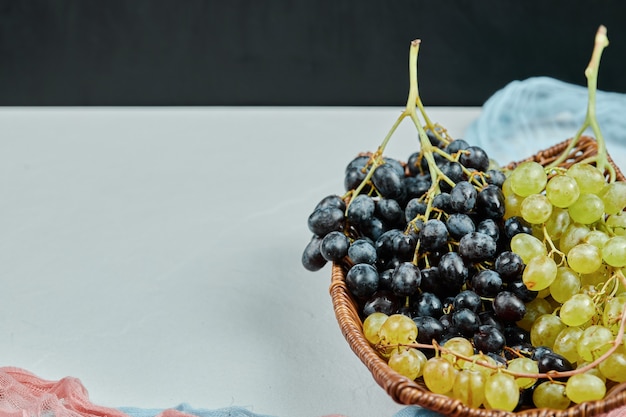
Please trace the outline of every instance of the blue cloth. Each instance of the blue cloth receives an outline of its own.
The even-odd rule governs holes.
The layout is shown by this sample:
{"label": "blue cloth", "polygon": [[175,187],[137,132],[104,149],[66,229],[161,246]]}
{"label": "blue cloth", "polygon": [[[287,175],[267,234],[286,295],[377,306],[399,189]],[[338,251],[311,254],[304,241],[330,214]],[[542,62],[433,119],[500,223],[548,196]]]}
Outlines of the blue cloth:
{"label": "blue cloth", "polygon": [[[272,417],[254,413],[247,409],[242,407],[231,407],[211,410],[194,408],[187,404],[183,403],[175,407],[167,408],[199,417]],[[149,409],[129,407],[123,407],[118,409],[132,417],[155,417],[166,409]]]}
{"label": "blue cloth", "polygon": [[411,406],[404,408],[397,412],[393,417],[445,417],[441,414],[421,407],[415,406]]}
{"label": "blue cloth", "polygon": [[[481,114],[477,120],[470,125],[463,138],[472,144],[483,147],[491,157],[502,165],[522,159],[574,136],[583,123],[586,115],[588,95],[586,86],[573,85],[548,77],[535,77],[520,81],[513,81],[491,96],[483,105]],[[625,166],[626,160],[626,94],[612,92],[596,91],[596,111],[597,119],[609,153],[618,166]],[[594,136],[589,128],[585,133]],[[598,82],[601,86],[601,73]]]}

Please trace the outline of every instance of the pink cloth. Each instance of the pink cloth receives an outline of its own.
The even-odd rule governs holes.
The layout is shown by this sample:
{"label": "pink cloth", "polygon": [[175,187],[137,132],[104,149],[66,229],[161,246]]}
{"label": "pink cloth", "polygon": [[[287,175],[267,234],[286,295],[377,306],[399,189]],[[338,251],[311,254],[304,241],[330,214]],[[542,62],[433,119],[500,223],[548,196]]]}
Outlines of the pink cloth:
{"label": "pink cloth", "polygon": [[625,417],[626,415],[626,409],[625,407],[621,407],[604,414],[597,417]]}
{"label": "pink cloth", "polygon": [[77,378],[68,377],[57,381],[47,381],[40,378],[27,371],[17,368],[5,367],[0,369],[0,414],[4,417],[23,417],[53,415],[57,417],[128,417],[123,413],[114,409],[95,405],[90,402],[87,391]]}

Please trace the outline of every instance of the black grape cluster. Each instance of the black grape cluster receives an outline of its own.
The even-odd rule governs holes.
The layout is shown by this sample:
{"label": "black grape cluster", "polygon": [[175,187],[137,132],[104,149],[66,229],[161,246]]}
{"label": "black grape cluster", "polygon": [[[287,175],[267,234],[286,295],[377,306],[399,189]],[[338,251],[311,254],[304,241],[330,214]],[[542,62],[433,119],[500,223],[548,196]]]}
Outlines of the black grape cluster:
{"label": "black grape cluster", "polygon": [[[510,250],[509,242],[516,233],[531,233],[531,227],[517,216],[504,220],[505,207],[502,187],[505,177],[500,169],[490,169],[491,161],[483,148],[469,145],[463,138],[445,144],[429,134],[431,144],[447,154],[433,153],[438,168],[453,184],[438,177],[435,184],[422,150],[411,154],[405,163],[385,156],[373,169],[371,155],[359,155],[347,165],[345,173],[346,198],[332,195],[320,200],[308,219],[308,226],[313,235],[302,255],[302,264],[310,271],[320,270],[327,262],[342,264],[346,271],[346,283],[363,319],[376,311],[389,315],[400,313],[413,318],[418,328],[418,342],[431,344],[433,339],[441,344],[453,337],[461,336],[472,341],[477,350],[499,354],[505,346],[530,347],[529,332],[515,325],[526,313],[525,304],[535,298],[538,293],[528,290],[522,281],[522,273],[525,266],[520,257]],[[364,181],[370,169],[374,170],[369,181]]]}

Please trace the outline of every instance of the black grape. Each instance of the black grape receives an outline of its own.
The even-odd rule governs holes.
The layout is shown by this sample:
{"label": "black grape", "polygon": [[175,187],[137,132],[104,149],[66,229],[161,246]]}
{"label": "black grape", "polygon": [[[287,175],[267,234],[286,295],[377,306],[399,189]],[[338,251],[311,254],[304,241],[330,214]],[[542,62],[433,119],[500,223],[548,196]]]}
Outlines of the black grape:
{"label": "black grape", "polygon": [[440,321],[433,317],[429,316],[422,316],[420,317],[414,317],[413,320],[417,327],[418,331],[417,342],[425,344],[431,344],[433,340],[439,342],[444,334],[444,327]]}
{"label": "black grape", "polygon": [[490,163],[489,158],[487,154],[484,149],[478,146],[469,146],[460,154],[459,162],[463,165],[468,168],[473,168],[479,171],[486,172],[489,168]]}
{"label": "black grape", "polygon": [[495,261],[494,268],[500,275],[505,282],[510,282],[521,278],[525,265],[519,255],[511,251],[504,251],[499,254]]}
{"label": "black grape", "polygon": [[473,276],[471,280],[471,286],[476,293],[482,297],[493,297],[500,292],[502,285],[502,280],[499,274],[495,271],[488,269],[480,271]]}
{"label": "black grape", "polygon": [[449,212],[451,211],[450,200],[450,194],[446,192],[440,192],[442,193],[438,194],[433,198],[432,205],[435,208],[437,208],[444,212]]}
{"label": "black grape", "polygon": [[469,271],[460,255],[456,252],[448,252],[441,257],[438,266],[439,274],[443,285],[456,293],[463,285],[469,274]]}
{"label": "black grape", "polygon": [[375,212],[378,218],[391,227],[402,227],[405,223],[404,219],[405,215],[404,211],[400,205],[397,200],[386,198],[381,198],[376,204],[376,208]]}
{"label": "black grape", "polygon": [[409,296],[415,294],[419,290],[419,286],[421,282],[421,273],[418,267],[410,262],[403,262],[397,266],[392,275],[391,280],[391,288],[396,295],[403,296]]}
{"label": "black grape", "polygon": [[489,185],[479,192],[476,199],[476,208],[478,214],[484,217],[495,219],[500,219],[504,216],[505,210],[505,198],[503,192],[498,186],[493,185]]}
{"label": "black grape", "polygon": [[495,257],[497,249],[497,244],[495,240],[488,235],[478,232],[474,232],[467,234],[460,239],[458,251],[463,258],[470,262],[477,262],[491,260]]}
{"label": "black grape", "polygon": [[353,198],[347,210],[347,218],[350,223],[357,225],[362,225],[371,220],[374,214],[376,206],[374,200],[369,195],[361,194]]}
{"label": "black grape", "polygon": [[394,314],[398,309],[401,304],[401,300],[390,291],[376,291],[364,304],[362,311],[366,317],[375,312],[380,312],[389,315]]}
{"label": "black grape", "polygon": [[320,251],[320,246],[322,239],[320,236],[314,235],[306,246],[303,252],[301,261],[304,268],[310,271],[317,271],[324,267],[327,262],[322,255]]}
{"label": "black grape", "polygon": [[377,256],[376,249],[374,245],[370,239],[366,238],[356,239],[349,247],[348,250],[348,256],[354,264],[359,263],[364,263],[375,264],[377,260]]}
{"label": "black grape", "polygon": [[338,208],[342,210],[346,210],[346,204],[344,200],[340,196],[336,195],[329,195],[321,200],[316,206],[315,210],[322,208],[329,207],[333,207]]}
{"label": "black grape", "polygon": [[460,292],[454,297],[453,306],[454,310],[457,310],[465,308],[469,309],[477,313],[479,312],[482,306],[482,300],[480,296],[476,292],[469,290],[465,290]]}
{"label": "black grape", "polygon": [[349,238],[341,232],[333,231],[326,235],[322,240],[320,247],[320,251],[325,260],[331,262],[337,262],[341,260],[347,255],[350,244]]}
{"label": "black grape", "polygon": [[403,175],[399,175],[397,170],[393,165],[386,163],[376,168],[371,179],[375,187],[383,197],[392,198],[396,198],[401,197],[404,191]]}
{"label": "black grape", "polygon": [[314,210],[308,218],[308,226],[311,232],[322,237],[333,231],[342,231],[344,227],[344,211],[335,207],[325,207]]}
{"label": "black grape", "polygon": [[521,278],[515,280],[510,282],[506,284],[506,289],[517,297],[525,303],[527,303],[535,299],[538,295],[538,291],[534,291],[527,288]]}
{"label": "black grape", "polygon": [[504,231],[506,236],[510,241],[516,234],[521,233],[532,234],[532,229],[531,225],[522,218],[517,216],[514,216],[506,219],[504,226]]}
{"label": "black grape", "polygon": [[490,236],[493,240],[497,242],[500,236],[500,230],[498,225],[493,219],[489,218],[479,222],[476,226],[476,231]]}
{"label": "black grape", "polygon": [[506,344],[506,339],[500,330],[494,326],[488,325],[480,325],[473,337],[474,346],[475,346],[477,350],[486,353],[491,352],[496,353],[500,352]]}
{"label": "black grape", "polygon": [[436,318],[440,317],[443,313],[443,306],[442,302],[435,294],[427,292],[422,292],[411,303],[411,309],[413,317],[417,317],[428,316]]}
{"label": "black grape", "polygon": [[369,297],[378,289],[379,275],[375,267],[369,264],[357,264],[351,267],[346,275],[346,285],[353,295],[359,298],[365,298]]}
{"label": "black grape", "polygon": [[435,219],[430,219],[425,224],[419,234],[420,248],[426,251],[434,251],[443,247],[447,243],[448,235],[448,231],[445,225],[441,220]]}
{"label": "black grape", "polygon": [[471,310],[464,308],[452,312],[452,322],[455,327],[466,337],[471,337],[478,329],[480,325],[480,320],[477,314]]}
{"label": "black grape", "polygon": [[427,205],[423,201],[418,198],[414,198],[409,200],[405,208],[405,220],[407,223],[411,221],[418,215],[424,215],[426,211]]}
{"label": "black grape", "polygon": [[446,221],[446,225],[448,229],[449,233],[451,237],[457,240],[463,236],[476,230],[476,227],[473,221],[469,215],[462,213],[455,213],[450,215]]}
{"label": "black grape", "polygon": [[421,175],[426,172],[429,172],[429,169],[427,161],[423,156],[422,152],[413,152],[407,160],[407,168],[411,176],[416,176]]}
{"label": "black grape", "polygon": [[570,371],[574,369],[573,365],[564,357],[554,352],[545,352],[537,361],[538,368],[540,373],[546,373],[550,371],[565,372]]}
{"label": "black grape", "polygon": [[454,140],[447,145],[444,149],[447,153],[451,154],[451,155],[461,150],[465,150],[466,149],[470,146],[467,141],[464,140],[459,138]]}
{"label": "black grape", "polygon": [[489,184],[494,185],[500,188],[502,188],[502,184],[503,185],[506,178],[505,174],[501,171],[499,170],[491,169],[486,171],[486,182]]}
{"label": "black grape", "polygon": [[404,186],[407,199],[417,198],[421,197],[428,191],[431,186],[431,180],[429,175],[418,175],[414,177],[404,177]]}
{"label": "black grape", "polygon": [[476,203],[477,195],[478,194],[475,187],[467,181],[460,181],[454,186],[450,192],[450,207],[452,211],[460,213],[467,213],[473,210]]}
{"label": "black grape", "polygon": [[526,312],[526,307],[523,301],[509,291],[502,291],[495,296],[493,302],[493,308],[497,317],[504,321],[515,322],[521,320],[524,316]]}

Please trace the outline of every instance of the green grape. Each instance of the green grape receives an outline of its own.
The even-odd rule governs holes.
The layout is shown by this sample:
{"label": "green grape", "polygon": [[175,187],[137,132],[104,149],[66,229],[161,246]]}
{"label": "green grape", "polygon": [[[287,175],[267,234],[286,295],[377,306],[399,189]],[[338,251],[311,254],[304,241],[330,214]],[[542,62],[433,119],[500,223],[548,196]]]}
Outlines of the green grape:
{"label": "green grape", "polygon": [[594,285],[583,284],[582,279],[581,280],[581,284],[582,284],[580,292],[581,294],[585,294],[594,297],[598,295],[598,291]]}
{"label": "green grape", "polygon": [[517,196],[516,193],[505,197],[505,209],[504,218],[507,219],[511,217],[517,216],[521,216],[521,205],[524,200],[524,197]]}
{"label": "green grape", "polygon": [[388,316],[386,314],[379,312],[374,312],[365,319],[363,323],[363,332],[366,339],[371,345],[376,345],[380,342],[380,338],[379,331],[383,323],[387,320]]}
{"label": "green grape", "polygon": [[[507,369],[512,372],[530,374],[535,374],[539,372],[538,366],[537,362],[529,358],[523,357],[513,359],[508,362]],[[528,388],[534,385],[537,380],[536,378],[522,377],[516,377],[515,381],[519,388],[523,389]]]}
{"label": "green grape", "polygon": [[553,241],[559,240],[563,234],[570,224],[571,219],[569,213],[566,209],[558,208],[554,208],[550,217],[545,224],[546,230],[548,234]]}
{"label": "green grape", "polygon": [[540,384],[534,389],[532,397],[533,398],[533,402],[536,408],[548,408],[560,410],[564,410],[568,408],[571,402],[566,393],[566,386],[560,383],[551,381],[547,381]]}
{"label": "green grape", "polygon": [[[414,321],[410,318],[402,314],[393,314],[388,317],[381,326],[379,330],[380,344],[384,346],[390,346],[395,348],[395,345],[415,343],[417,336],[418,329]],[[386,352],[388,354],[392,353],[395,349],[391,349]]]}
{"label": "green grape", "polygon": [[[595,376],[599,378],[605,383],[606,383],[606,378],[599,370],[597,366],[594,367],[585,371],[584,373],[587,373]],[[580,369],[590,364],[590,362],[586,362],[582,361],[577,363],[577,368],[575,369]]]}
{"label": "green grape", "polygon": [[537,318],[543,315],[552,313],[554,309],[550,303],[546,299],[542,298],[535,298],[526,304],[526,312],[524,316],[521,320],[516,323],[519,327],[527,331],[530,331],[534,322],[538,319]]}
{"label": "green grape", "polygon": [[611,271],[611,267],[602,262],[599,268],[595,271],[589,274],[581,274],[581,284],[583,287],[587,286],[591,286],[596,287],[596,286],[605,284],[610,277]]}
{"label": "green grape", "polygon": [[626,207],[626,182],[622,181],[616,181],[605,186],[598,196],[604,201],[605,211],[608,214],[617,214],[623,211]]}
{"label": "green grape", "polygon": [[422,375],[424,366],[426,362],[424,354],[415,348],[410,348],[408,349],[400,349],[391,355],[388,360],[389,367],[400,374],[412,380],[414,380]]}
{"label": "green grape", "polygon": [[575,163],[567,170],[566,175],[575,179],[578,184],[581,193],[597,193],[601,191],[606,184],[606,180],[603,174],[597,167],[584,163]]}
{"label": "green grape", "polygon": [[626,236],[616,236],[607,240],[602,248],[602,258],[607,264],[611,266],[620,268],[626,266]]}
{"label": "green grape", "polygon": [[602,252],[595,246],[588,243],[582,243],[573,247],[567,254],[567,261],[570,268],[576,272],[583,274],[590,274],[599,269],[602,264]]}
{"label": "green grape", "polygon": [[547,249],[545,245],[542,241],[531,235],[524,233],[514,235],[510,242],[511,250],[521,257],[524,263],[528,263],[534,257],[547,255]]}
{"label": "green grape", "polygon": [[[461,369],[465,370],[476,371],[482,373],[486,377],[496,372],[495,368],[499,365],[493,358],[482,353],[478,353],[468,357],[471,358],[471,361],[461,361]],[[482,364],[484,363],[491,365],[491,367]]]}
{"label": "green grape", "polygon": [[607,218],[605,224],[615,235],[620,236],[626,236],[626,215],[623,211],[621,213],[610,215]]}
{"label": "green grape", "polygon": [[545,195],[541,194],[531,194],[524,199],[520,208],[520,212],[524,220],[532,224],[541,224],[547,221],[552,213],[552,205]]}
{"label": "green grape", "polygon": [[443,347],[452,353],[443,353],[441,356],[450,362],[457,365],[458,367],[462,367],[464,362],[463,360],[458,358],[455,354],[461,355],[467,357],[471,357],[474,353],[474,348],[470,341],[462,337],[452,337],[444,343]]}
{"label": "green grape", "polygon": [[599,364],[598,369],[607,379],[611,380],[619,383],[626,382],[626,354],[623,352],[614,352],[606,359]]}
{"label": "green grape", "polygon": [[592,298],[586,294],[576,294],[562,304],[559,314],[562,322],[568,326],[580,326],[588,322],[596,314],[596,308]]}
{"label": "green grape", "polygon": [[546,186],[546,196],[551,203],[556,207],[565,208],[571,205],[578,199],[580,192],[578,184],[574,178],[566,175],[556,175],[549,180]]}
{"label": "green grape", "polygon": [[573,221],[582,224],[591,224],[601,219],[604,214],[604,203],[597,195],[590,193],[582,193],[576,202],[569,206],[568,210]]}
{"label": "green grape", "polygon": [[458,399],[464,404],[470,407],[477,408],[481,406],[484,400],[484,389],[486,378],[481,372],[468,370],[462,370],[457,373],[452,392],[452,397]]}
{"label": "green grape", "polygon": [[552,298],[559,303],[563,303],[572,297],[573,295],[578,293],[581,287],[581,281],[578,275],[568,267],[557,267],[557,274],[555,279],[549,288]]}
{"label": "green grape", "polygon": [[577,349],[577,343],[581,336],[582,336],[583,330],[577,327],[566,327],[560,331],[555,340],[553,346],[553,351],[558,354],[566,358],[570,363],[577,363],[579,360]]}
{"label": "green grape", "polygon": [[512,191],[516,194],[523,197],[539,193],[543,190],[547,182],[547,176],[543,166],[536,162],[532,161],[528,161],[521,164],[514,169],[509,178]]}
{"label": "green grape", "polygon": [[507,411],[513,411],[519,403],[520,392],[514,377],[508,374],[501,372],[497,372],[487,378],[485,385],[485,402],[493,409],[497,409]]}
{"label": "green grape", "polygon": [[557,271],[557,266],[554,260],[548,256],[545,255],[541,256],[536,256],[526,263],[526,266],[522,274],[522,279],[527,288],[533,291],[539,291],[547,288],[552,284],[556,277]]}
{"label": "green grape", "polygon": [[610,349],[614,337],[611,331],[608,329],[599,325],[591,325],[584,330],[577,344],[577,350],[579,355],[583,360],[591,362],[599,357]]}
{"label": "green grape", "polygon": [[598,230],[591,230],[585,239],[586,242],[595,246],[601,250],[606,242],[610,238],[605,232]]}
{"label": "green grape", "polygon": [[511,187],[511,179],[510,175],[506,177],[506,178],[502,185],[502,192],[505,198],[511,195],[515,195]]}
{"label": "green grape", "polygon": [[456,377],[456,371],[452,363],[442,357],[432,357],[425,363],[423,374],[423,380],[429,390],[434,393],[439,394],[446,394],[452,390]]}
{"label": "green grape", "polygon": [[421,377],[423,375],[423,371],[426,363],[428,359],[426,355],[420,350],[416,348],[414,354],[418,357],[420,361],[422,366],[421,367],[420,372],[417,377]]}
{"label": "green grape", "polygon": [[545,314],[538,317],[533,324],[530,331],[530,338],[533,346],[546,346],[552,348],[558,335],[567,326],[558,316],[551,314]]}
{"label": "green grape", "polygon": [[602,316],[602,324],[611,331],[614,336],[618,334],[623,311],[626,304],[626,295],[619,295],[605,302],[603,311]]}
{"label": "green grape", "polygon": [[571,401],[577,404],[588,401],[601,400],[606,395],[606,387],[604,382],[596,376],[586,373],[581,373],[569,377],[566,386],[566,395]]}
{"label": "green grape", "polygon": [[559,249],[564,253],[568,253],[570,249],[580,243],[583,243],[590,232],[590,230],[587,226],[575,223],[571,223],[567,228],[561,237],[559,244]]}

